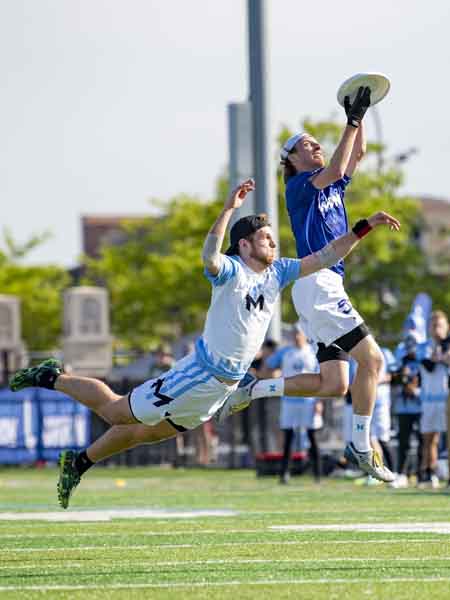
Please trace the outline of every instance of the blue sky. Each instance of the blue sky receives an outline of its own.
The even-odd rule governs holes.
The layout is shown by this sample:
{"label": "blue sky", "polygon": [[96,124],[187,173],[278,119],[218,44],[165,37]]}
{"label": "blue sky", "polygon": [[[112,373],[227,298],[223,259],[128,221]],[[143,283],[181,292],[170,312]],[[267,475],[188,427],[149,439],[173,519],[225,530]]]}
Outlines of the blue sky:
{"label": "blue sky", "polygon": [[[32,233],[50,229],[54,237],[30,256],[29,263],[54,262],[69,266],[76,264],[81,247],[80,214],[146,214],[151,196],[165,199],[182,192],[210,197],[217,175],[225,168],[228,158],[226,103],[245,100],[248,93],[247,73],[246,0],[189,0],[3,0],[0,4],[0,195],[3,208],[2,225],[10,228],[17,240],[27,240]],[[343,3],[327,0],[317,3],[297,0],[269,1],[269,33],[271,76],[271,119],[275,133],[283,122],[295,129],[305,115],[323,119],[335,112],[345,122],[335,98],[339,83],[357,71],[384,71],[392,80],[391,93],[379,107],[385,140],[392,156],[413,146],[420,150],[407,164],[405,192],[450,197],[450,186],[447,174],[450,164],[449,57],[450,6],[446,1],[382,0],[371,3],[352,0]],[[369,133],[374,133],[372,121],[368,115]]]}

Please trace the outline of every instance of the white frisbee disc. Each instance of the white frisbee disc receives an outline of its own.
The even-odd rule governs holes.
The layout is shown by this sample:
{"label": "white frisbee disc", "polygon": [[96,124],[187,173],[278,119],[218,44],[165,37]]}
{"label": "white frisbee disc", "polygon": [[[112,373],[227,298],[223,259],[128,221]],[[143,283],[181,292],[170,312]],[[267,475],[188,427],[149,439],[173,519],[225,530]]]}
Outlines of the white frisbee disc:
{"label": "white frisbee disc", "polygon": [[360,86],[369,87],[371,91],[371,106],[375,105],[385,97],[389,91],[390,87],[390,80],[384,75],[380,73],[359,73],[345,80],[339,88],[337,94],[337,99],[340,105],[344,106],[344,97],[348,95],[352,103]]}

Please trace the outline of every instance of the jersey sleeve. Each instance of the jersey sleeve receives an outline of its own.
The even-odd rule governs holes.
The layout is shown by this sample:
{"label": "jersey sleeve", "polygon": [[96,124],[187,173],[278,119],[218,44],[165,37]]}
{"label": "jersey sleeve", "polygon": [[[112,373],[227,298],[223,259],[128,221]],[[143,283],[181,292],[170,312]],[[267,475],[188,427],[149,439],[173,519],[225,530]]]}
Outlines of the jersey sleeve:
{"label": "jersey sleeve", "polygon": [[220,255],[221,263],[219,272],[217,275],[213,275],[209,272],[207,268],[204,269],[204,273],[206,277],[210,282],[215,287],[224,285],[236,275],[238,267],[238,263],[236,259],[223,254]]}
{"label": "jersey sleeve", "polygon": [[276,271],[280,287],[282,289],[300,277],[301,265],[301,260],[299,259],[281,258],[281,259],[274,261],[273,265]]}

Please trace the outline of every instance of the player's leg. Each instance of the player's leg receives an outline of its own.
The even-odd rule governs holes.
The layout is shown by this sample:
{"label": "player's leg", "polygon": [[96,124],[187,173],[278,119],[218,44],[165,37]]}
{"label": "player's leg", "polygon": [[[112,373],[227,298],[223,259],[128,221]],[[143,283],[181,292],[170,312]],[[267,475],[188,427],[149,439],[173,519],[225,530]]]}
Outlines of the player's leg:
{"label": "player's leg", "polygon": [[61,374],[56,380],[54,385],[54,389],[70,396],[80,403],[86,406],[110,424],[134,424],[138,422],[130,410],[129,400],[128,395],[124,396],[120,396],[113,392],[106,384],[99,380],[91,378]]}
{"label": "player's leg", "polygon": [[399,475],[407,476],[406,463],[410,447],[410,439],[412,427],[412,420],[410,419],[411,415],[405,414],[398,414],[398,446],[397,471]]}
{"label": "player's leg", "polygon": [[59,502],[63,508],[67,508],[73,491],[80,481],[85,472],[95,464],[106,458],[144,443],[155,443],[175,436],[179,432],[165,420],[152,426],[142,424],[120,425],[113,426],[82,452],[78,453],[71,450],[62,451],[59,459],[60,473],[57,489]]}
{"label": "player's leg", "polygon": [[379,374],[382,367],[382,354],[377,344],[371,335],[367,335],[356,344],[353,348],[349,349],[349,353],[356,361],[358,366],[354,380],[352,384],[352,393],[354,417],[354,421],[352,441],[357,450],[366,451],[370,450],[370,423],[376,398],[377,389]]}
{"label": "player's leg", "polygon": [[49,359],[34,367],[18,370],[11,379],[10,386],[14,392],[31,386],[55,390],[65,393],[92,410],[108,422],[118,424],[137,423],[130,409],[127,396],[118,396],[104,383],[95,379],[73,376],[64,374],[61,363],[54,359]]}
{"label": "player's leg", "polygon": [[313,396],[318,397],[337,397],[345,395],[348,388],[348,361],[342,357],[335,358],[337,352],[325,353],[321,358],[319,350],[318,355],[320,366],[320,373],[304,373],[286,378],[276,378],[260,380],[253,378],[249,382],[247,394],[248,399],[247,406],[250,401],[264,397],[290,396],[305,397]]}
{"label": "player's leg", "polygon": [[283,429],[284,442],[283,443],[283,455],[281,465],[280,479],[280,483],[285,484],[289,483],[289,466],[291,451],[292,442],[294,437],[295,432],[293,428],[289,428],[287,429]]}
{"label": "player's leg", "polygon": [[308,437],[310,446],[309,450],[309,454],[312,465],[313,474],[316,482],[319,482],[321,477],[321,462],[320,451],[317,440],[317,429],[308,429],[307,432]]}
{"label": "player's leg", "polygon": [[431,436],[429,452],[429,466],[430,482],[432,487],[435,488],[439,487],[439,480],[436,471],[437,471],[438,455],[438,449],[440,434],[438,431],[434,431]]}

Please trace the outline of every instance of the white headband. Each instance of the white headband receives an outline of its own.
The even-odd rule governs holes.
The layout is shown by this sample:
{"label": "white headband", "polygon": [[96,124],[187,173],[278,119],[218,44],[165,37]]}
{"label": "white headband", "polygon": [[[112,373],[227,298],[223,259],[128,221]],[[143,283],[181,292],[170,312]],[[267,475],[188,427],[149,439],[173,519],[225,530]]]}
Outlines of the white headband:
{"label": "white headband", "polygon": [[304,132],[302,132],[291,137],[285,142],[280,151],[280,155],[281,161],[285,161],[287,158],[289,154],[293,149],[298,141],[303,138],[307,134]]}

